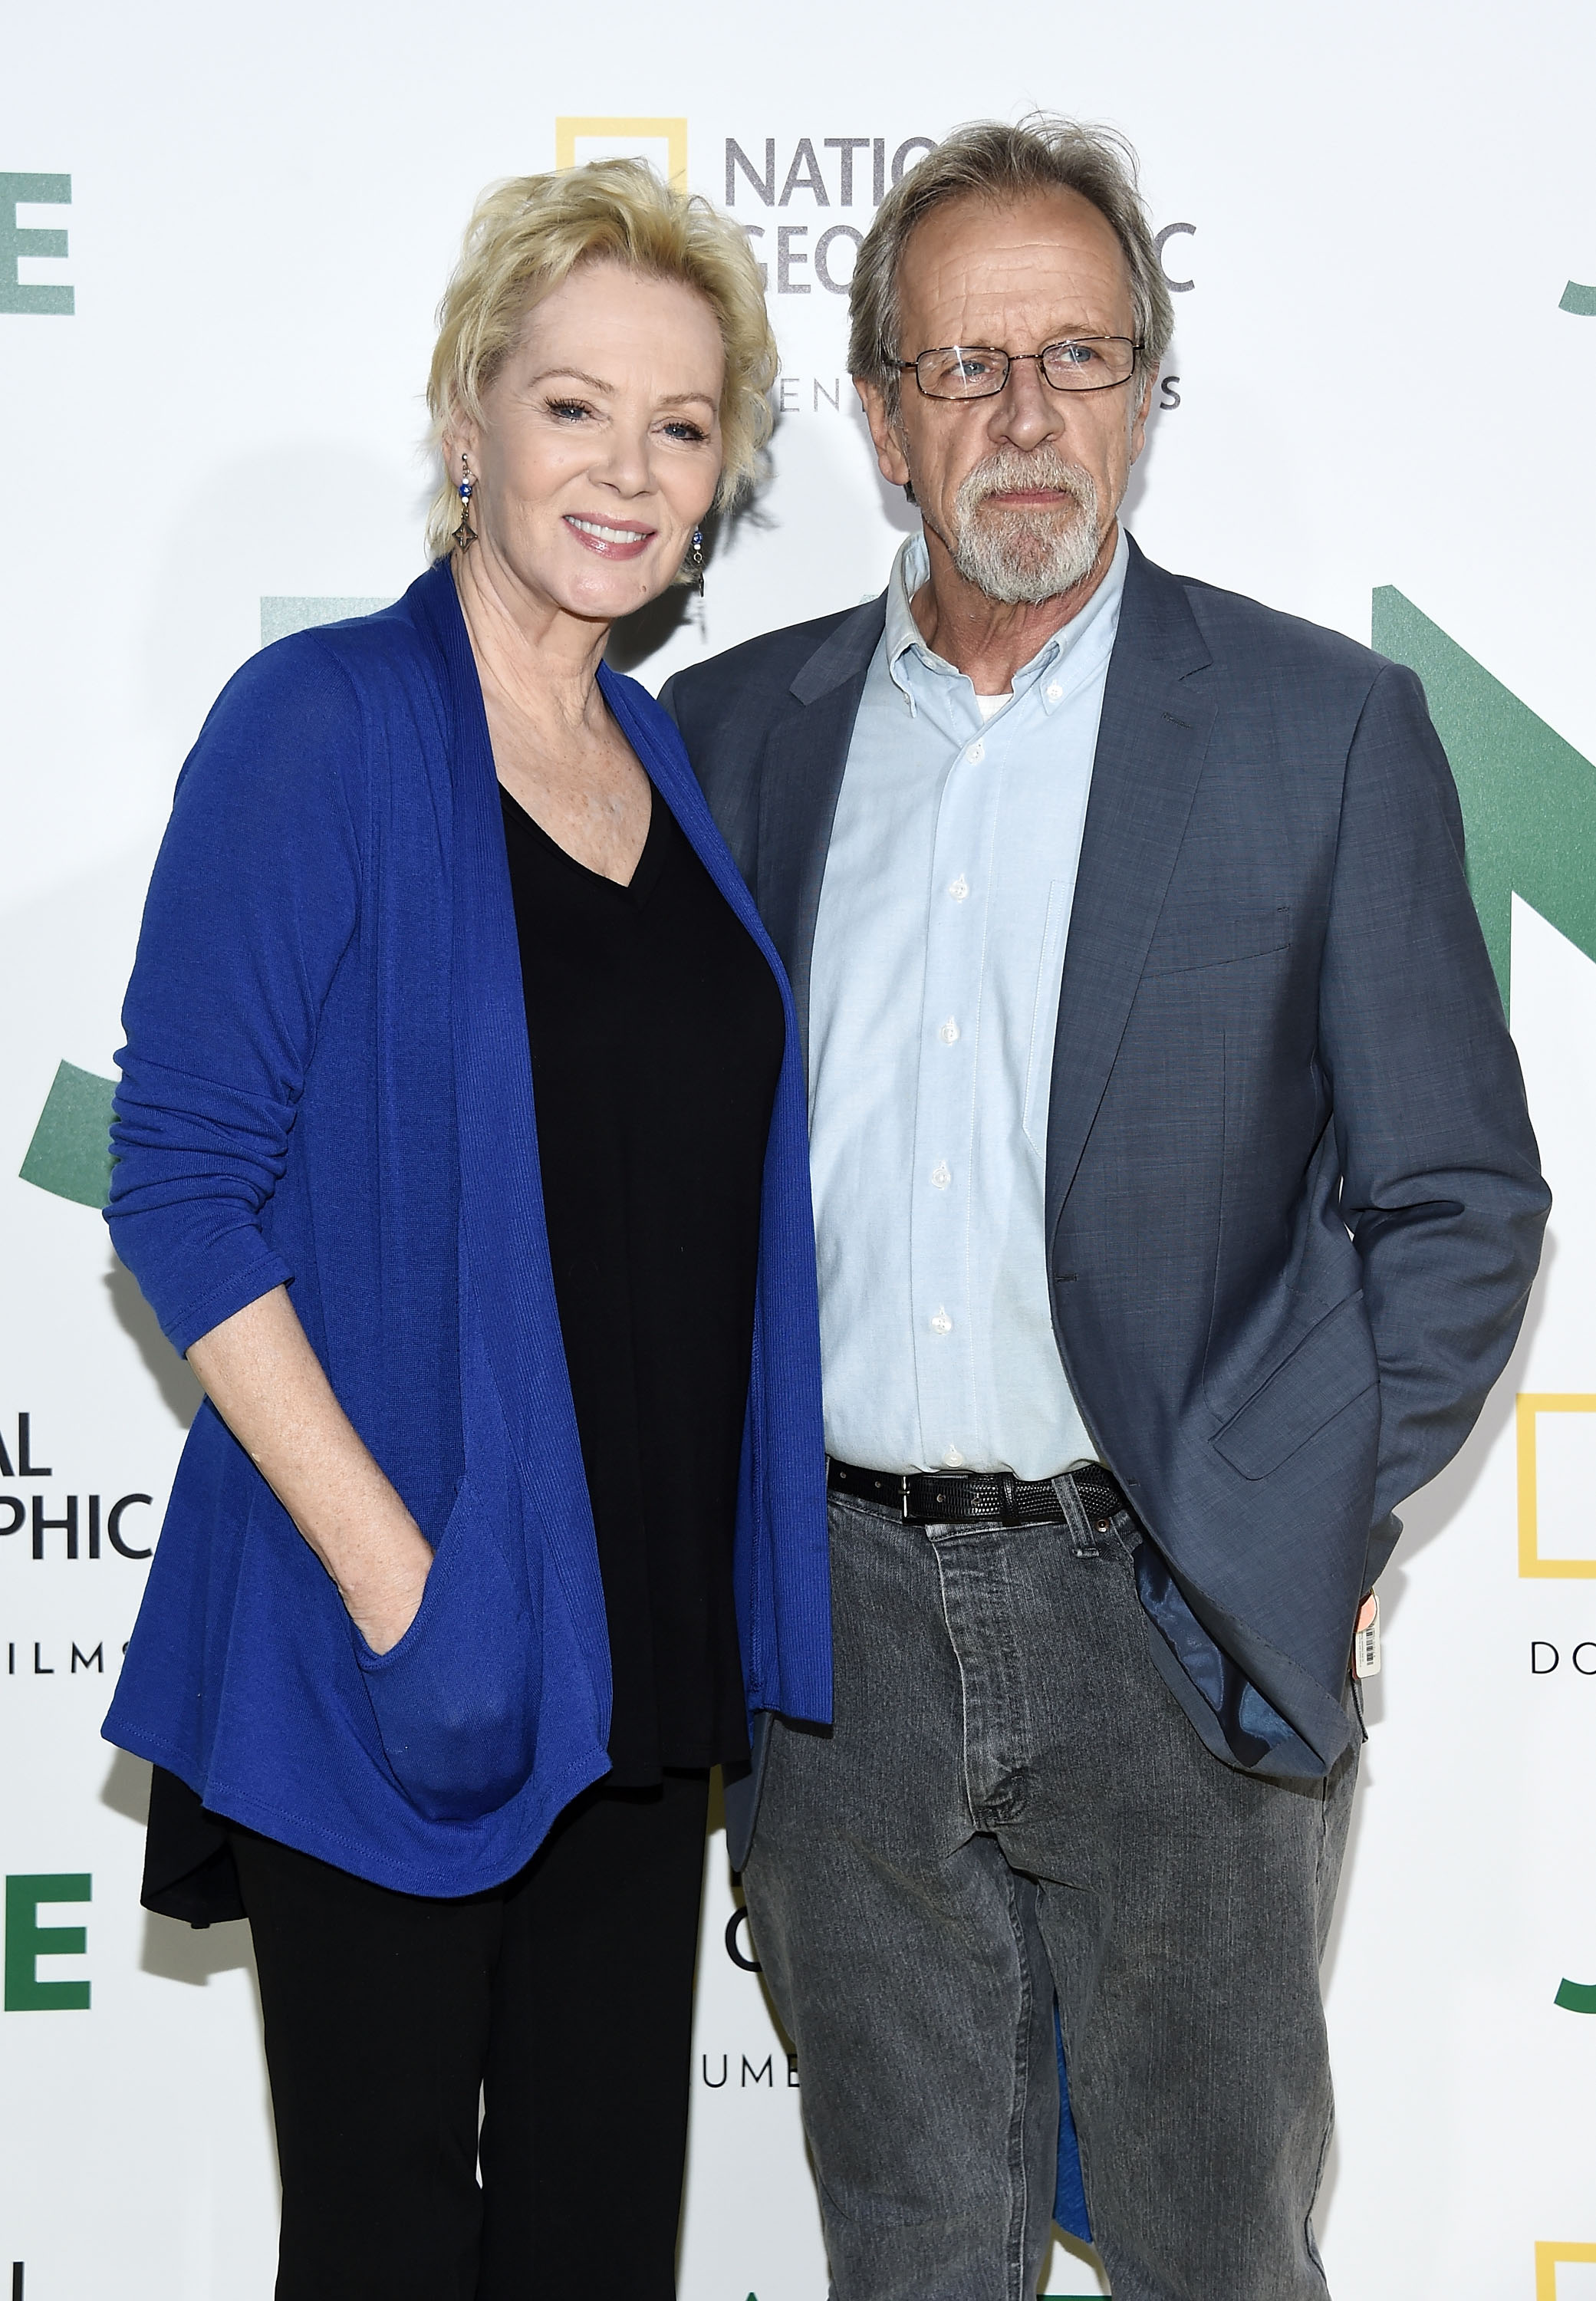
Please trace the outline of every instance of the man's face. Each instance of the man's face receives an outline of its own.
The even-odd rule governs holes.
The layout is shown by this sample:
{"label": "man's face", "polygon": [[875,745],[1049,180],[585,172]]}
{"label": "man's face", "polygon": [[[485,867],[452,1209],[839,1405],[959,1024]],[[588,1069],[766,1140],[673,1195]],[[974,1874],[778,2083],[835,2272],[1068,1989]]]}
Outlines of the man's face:
{"label": "man's face", "polygon": [[[993,600],[1040,601],[1074,589],[1104,557],[1132,465],[1142,446],[1152,379],[1084,393],[1050,388],[1034,360],[1014,364],[1000,395],[964,402],[928,398],[906,371],[896,419],[875,385],[859,385],[884,477],[912,487],[928,531],[941,543],[960,575]],[[1108,221],[1082,197],[1061,188],[1001,207],[971,197],[937,207],[912,233],[899,264],[900,357],[953,344],[1033,354],[1065,338],[1135,335],[1130,285],[1124,255]]]}

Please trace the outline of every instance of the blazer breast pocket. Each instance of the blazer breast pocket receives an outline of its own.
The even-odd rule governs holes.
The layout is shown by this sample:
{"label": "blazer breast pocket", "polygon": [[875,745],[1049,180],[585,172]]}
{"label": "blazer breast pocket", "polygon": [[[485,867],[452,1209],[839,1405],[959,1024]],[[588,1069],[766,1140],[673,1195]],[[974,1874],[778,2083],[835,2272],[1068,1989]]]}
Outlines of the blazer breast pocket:
{"label": "blazer breast pocket", "polygon": [[1186,973],[1242,961],[1291,947],[1291,911],[1288,903],[1232,909],[1221,905],[1200,910],[1184,908],[1160,921],[1149,952],[1143,978]]}
{"label": "blazer breast pocket", "polygon": [[1257,1481],[1268,1476],[1352,1402],[1378,1383],[1378,1367],[1360,1293],[1347,1299],[1322,1318],[1211,1440],[1216,1451],[1246,1478]]}

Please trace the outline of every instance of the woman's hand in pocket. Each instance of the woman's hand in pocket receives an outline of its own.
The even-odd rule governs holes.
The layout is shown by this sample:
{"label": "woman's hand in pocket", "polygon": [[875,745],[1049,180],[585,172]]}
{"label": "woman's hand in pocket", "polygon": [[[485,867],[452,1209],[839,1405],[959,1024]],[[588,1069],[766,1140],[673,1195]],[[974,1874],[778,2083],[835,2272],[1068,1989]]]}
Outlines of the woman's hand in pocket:
{"label": "woman's hand in pocket", "polygon": [[346,1559],[345,1572],[335,1576],[346,1609],[371,1650],[379,1655],[389,1652],[405,1636],[418,1613],[433,1558],[432,1549],[395,1494],[395,1523],[372,1527],[363,1541],[345,1546],[358,1554]]}
{"label": "woman's hand in pocket", "polygon": [[300,1325],[285,1287],[279,1286],[220,1324],[190,1347],[188,1359],[218,1412],[247,1452],[333,1580],[347,1611],[375,1654],[387,1653],[400,1641],[416,1616],[432,1561],[432,1549],[404,1502],[347,1419]]}
{"label": "woman's hand in pocket", "polygon": [[[540,1653],[529,1609],[531,1589],[511,1570],[503,1546],[501,1527],[467,1477],[463,1479],[438,1544],[421,1611],[410,1630],[385,1651],[373,1651],[372,1631],[355,1658],[364,1677],[379,1736],[396,1780],[410,1803],[429,1820],[466,1820],[499,1809],[522,1790],[532,1770],[541,1688]],[[394,1626],[372,1624],[380,1636]]]}

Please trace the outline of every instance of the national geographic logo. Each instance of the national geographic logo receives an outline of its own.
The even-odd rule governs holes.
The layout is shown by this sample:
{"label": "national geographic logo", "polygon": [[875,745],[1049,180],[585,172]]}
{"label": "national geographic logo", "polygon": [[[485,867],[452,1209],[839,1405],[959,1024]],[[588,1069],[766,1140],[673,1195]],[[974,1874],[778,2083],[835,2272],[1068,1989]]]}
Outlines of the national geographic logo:
{"label": "national geographic logo", "polygon": [[[1575,2280],[1559,2284],[1558,2266],[1596,2263],[1596,2244],[1538,2241],[1535,2246],[1535,2301],[1574,2301]],[[1579,2280],[1577,2289],[1582,2295],[1589,2290],[1583,2280]]]}
{"label": "national geographic logo", "polygon": [[600,159],[638,157],[648,161],[665,180],[681,192],[688,189],[688,121],[681,117],[558,116],[555,124],[556,168],[564,169]]}
{"label": "national geographic logo", "polygon": [[7,1446],[4,1426],[0,1423],[0,1482],[32,1484],[32,1493],[0,1492],[0,1544],[28,1532],[31,1539],[26,1547],[19,1541],[10,1555],[29,1554],[35,1563],[58,1558],[69,1562],[96,1561],[113,1556],[134,1561],[148,1560],[154,1547],[138,1539],[145,1521],[138,1515],[153,1504],[152,1494],[130,1491],[107,1501],[101,1494],[61,1494],[53,1487],[47,1495],[38,1483],[56,1477],[54,1465],[38,1460],[32,1413],[22,1410],[14,1415],[15,1449]]}
{"label": "national geographic logo", "polygon": [[724,139],[723,205],[734,213],[754,203],[773,211],[788,210],[795,201],[816,212],[812,222],[762,222],[743,221],[768,291],[773,287],[771,256],[774,258],[773,292],[781,296],[809,295],[816,283],[822,291],[845,297],[863,230],[852,223],[821,222],[818,211],[873,211],[921,155],[935,149],[935,138],[916,133],[896,140],[883,135],[801,137],[779,147],[777,138]]}
{"label": "national geographic logo", "polygon": [[1517,1409],[1519,1574],[1524,1578],[1589,1578],[1596,1577],[1596,1536],[1591,1527],[1588,1499],[1596,1462],[1596,1393],[1519,1393]]}
{"label": "national geographic logo", "polygon": [[[815,211],[873,209],[919,155],[935,148],[935,138],[919,134],[893,138],[884,135],[802,137],[779,148],[776,138],[724,138],[723,200],[728,210],[747,209],[750,197],[767,208],[781,210],[806,203]],[[760,259],[761,280],[771,288],[770,254],[774,255],[774,293],[790,296],[808,295],[817,282],[822,291],[846,297],[861,230],[850,223],[823,224],[815,222],[743,223]],[[640,156],[681,190],[688,185],[688,121],[678,117],[558,116],[555,123],[556,166],[562,169],[600,158]]]}
{"label": "national geographic logo", "polygon": [[[936,149],[936,139],[919,133],[902,138],[874,135],[800,137],[788,144],[772,137],[724,139],[723,203],[730,211],[748,210],[751,203],[778,212],[806,202],[814,211],[873,211],[922,155]],[[815,281],[823,291],[846,297],[862,231],[856,224],[822,223],[817,213],[811,223],[744,222],[744,229],[762,256],[773,252],[776,294],[807,295]],[[1170,238],[1196,232],[1191,222],[1178,222],[1164,227],[1156,237],[1161,264]],[[1168,276],[1172,293],[1191,292],[1196,281]],[[762,276],[770,287],[769,260],[761,263]],[[763,247],[773,235],[773,251]]]}
{"label": "national geographic logo", "polygon": [[[724,205],[740,221],[758,258],[762,283],[777,297],[807,296],[815,290],[846,297],[865,228],[829,218],[839,212],[871,213],[922,156],[936,149],[936,139],[925,135],[870,135],[803,136],[784,142],[773,136],[724,138],[723,194]],[[777,414],[856,413],[845,378],[807,378],[783,372],[775,389]],[[1195,278],[1173,276],[1165,255],[1171,241],[1195,237],[1197,226],[1179,220],[1156,233],[1157,248],[1172,295],[1193,291]],[[1170,413],[1182,403],[1178,372],[1160,376],[1158,408]],[[795,205],[814,212],[810,221],[775,222],[776,214]],[[748,220],[750,208],[772,211],[771,222]]]}
{"label": "national geographic logo", "polygon": [[[865,225],[831,219],[840,214],[869,215],[922,156],[936,149],[937,139],[925,134],[898,135],[890,134],[723,137],[723,172],[716,189],[748,237],[766,293],[787,298],[821,293],[846,298]],[[679,189],[688,188],[688,120],[680,117],[558,116],[555,123],[556,165],[560,169],[609,156],[644,158]],[[828,413],[854,417],[858,412],[846,376],[802,376],[784,370],[773,391],[774,411],[780,416]],[[1197,226],[1177,220],[1156,233],[1156,247],[1172,295],[1193,291],[1195,278],[1174,275],[1166,254],[1171,242],[1195,237]],[[1158,378],[1158,409],[1168,414],[1182,406],[1181,374],[1168,372]],[[781,211],[794,209],[810,220],[775,221]],[[771,210],[771,221],[753,220],[759,209]]]}

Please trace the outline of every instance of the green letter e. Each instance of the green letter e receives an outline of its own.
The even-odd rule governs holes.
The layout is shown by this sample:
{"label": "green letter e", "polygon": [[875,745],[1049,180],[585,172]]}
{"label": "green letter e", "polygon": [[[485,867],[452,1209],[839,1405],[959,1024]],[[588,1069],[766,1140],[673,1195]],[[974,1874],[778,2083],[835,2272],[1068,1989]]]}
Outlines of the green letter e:
{"label": "green letter e", "polygon": [[89,1982],[40,1980],[36,1965],[40,1955],[83,1955],[87,1950],[87,1934],[85,1927],[41,1927],[37,1920],[40,1904],[90,1901],[93,1883],[88,1872],[9,1876],[5,1882],[4,2004],[6,2012],[33,2010],[87,2010],[91,2001]]}

